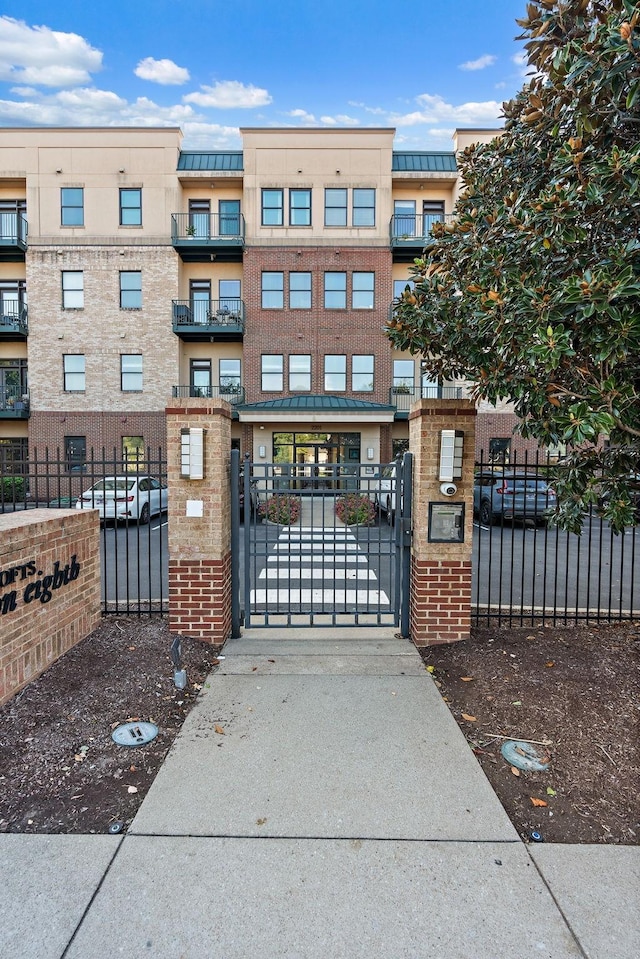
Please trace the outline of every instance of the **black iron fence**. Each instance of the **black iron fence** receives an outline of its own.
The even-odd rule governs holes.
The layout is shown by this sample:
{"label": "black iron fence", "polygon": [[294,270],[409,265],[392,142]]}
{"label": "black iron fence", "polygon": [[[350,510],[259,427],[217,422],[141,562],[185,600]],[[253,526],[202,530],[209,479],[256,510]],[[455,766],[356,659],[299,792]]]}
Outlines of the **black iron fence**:
{"label": "black iron fence", "polygon": [[[472,618],[477,625],[568,625],[582,621],[602,622],[640,619],[640,524],[615,535],[597,503],[586,515],[580,536],[556,528],[550,518],[555,506],[554,471],[562,466],[541,456],[519,457],[504,455],[477,463],[474,490],[473,572]],[[33,449],[28,457],[22,455],[22,447],[0,446],[0,513],[37,508],[97,508],[101,519],[100,543],[103,613],[139,615],[168,612],[168,575],[166,453],[162,449],[135,451],[126,457],[119,451]],[[273,493],[296,490],[309,480],[304,476],[289,476],[281,465],[272,477]],[[367,464],[362,468],[374,493],[381,485],[377,468]],[[246,546],[246,531],[240,542],[250,558],[256,548],[255,538],[268,540],[265,525]],[[313,472],[314,502],[326,480]],[[379,522],[373,529],[382,542],[384,528]],[[372,533],[366,527],[367,550],[371,551]],[[388,503],[380,502],[383,517],[389,516]],[[348,493],[350,480],[346,470],[343,482]]]}
{"label": "black iron fence", "polygon": [[77,450],[67,454],[59,449],[35,449],[26,459],[0,446],[0,513],[29,509],[96,509],[100,518],[100,545],[103,613],[132,614],[166,613],[168,609],[168,580],[166,455],[163,450],[147,451],[138,450],[124,457],[121,451],[90,450],[88,455],[79,455]]}
{"label": "black iron fence", "polygon": [[596,504],[585,514],[581,535],[564,531],[553,525],[553,514],[557,501],[553,482],[563,464],[541,455],[515,457],[503,452],[495,458],[477,463],[474,485],[473,592],[472,614],[476,624],[532,625],[568,625],[583,621],[614,621],[640,618],[640,525],[632,526],[616,536],[602,514],[602,504]]}

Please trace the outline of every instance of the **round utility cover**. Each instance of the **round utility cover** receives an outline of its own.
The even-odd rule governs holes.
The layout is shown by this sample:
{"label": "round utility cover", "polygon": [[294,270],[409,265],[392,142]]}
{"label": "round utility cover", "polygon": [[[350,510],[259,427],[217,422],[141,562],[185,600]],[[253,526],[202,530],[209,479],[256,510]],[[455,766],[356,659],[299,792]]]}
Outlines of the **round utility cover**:
{"label": "round utility cover", "polygon": [[511,765],[523,771],[545,771],[548,767],[548,758],[545,754],[544,758],[540,756],[534,746],[525,742],[514,740],[508,740],[501,746],[501,753],[504,759]]}
{"label": "round utility cover", "polygon": [[124,746],[139,746],[144,745],[152,741],[158,735],[158,727],[154,724],[150,722],[130,722],[117,726],[112,733],[112,739],[116,744]]}

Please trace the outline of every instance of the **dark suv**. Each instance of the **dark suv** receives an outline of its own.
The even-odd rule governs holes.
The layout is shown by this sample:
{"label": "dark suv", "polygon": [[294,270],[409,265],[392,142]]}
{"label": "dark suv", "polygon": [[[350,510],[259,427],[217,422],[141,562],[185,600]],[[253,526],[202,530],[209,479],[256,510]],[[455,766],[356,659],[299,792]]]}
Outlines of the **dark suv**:
{"label": "dark suv", "polygon": [[546,480],[537,475],[500,469],[480,472],[474,478],[474,515],[478,516],[480,523],[487,526],[497,521],[510,520],[517,520],[529,525],[544,525],[556,504],[556,494]]}

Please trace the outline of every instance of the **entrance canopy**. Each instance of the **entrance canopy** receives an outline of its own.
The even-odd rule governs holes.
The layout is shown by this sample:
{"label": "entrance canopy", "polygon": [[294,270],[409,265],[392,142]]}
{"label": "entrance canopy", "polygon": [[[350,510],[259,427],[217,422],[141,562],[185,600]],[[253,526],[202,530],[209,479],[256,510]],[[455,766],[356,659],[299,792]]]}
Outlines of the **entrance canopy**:
{"label": "entrance canopy", "polygon": [[309,394],[281,398],[250,404],[235,406],[240,422],[253,423],[296,422],[309,424],[314,422],[333,423],[355,422],[379,423],[392,423],[396,412],[394,406],[329,395],[317,395]]}

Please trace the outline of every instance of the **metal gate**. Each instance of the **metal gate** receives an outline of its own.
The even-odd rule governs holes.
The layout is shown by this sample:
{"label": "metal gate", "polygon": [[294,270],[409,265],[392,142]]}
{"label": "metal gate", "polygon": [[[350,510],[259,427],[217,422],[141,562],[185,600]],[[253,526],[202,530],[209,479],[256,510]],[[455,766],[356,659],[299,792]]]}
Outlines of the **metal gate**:
{"label": "metal gate", "polygon": [[366,463],[273,463],[241,461],[236,449],[231,456],[233,606],[233,636],[240,634],[240,627],[289,626],[303,627],[322,626],[350,627],[383,625],[399,627],[403,636],[409,636],[409,594],[412,454],[408,453],[391,467]]}

